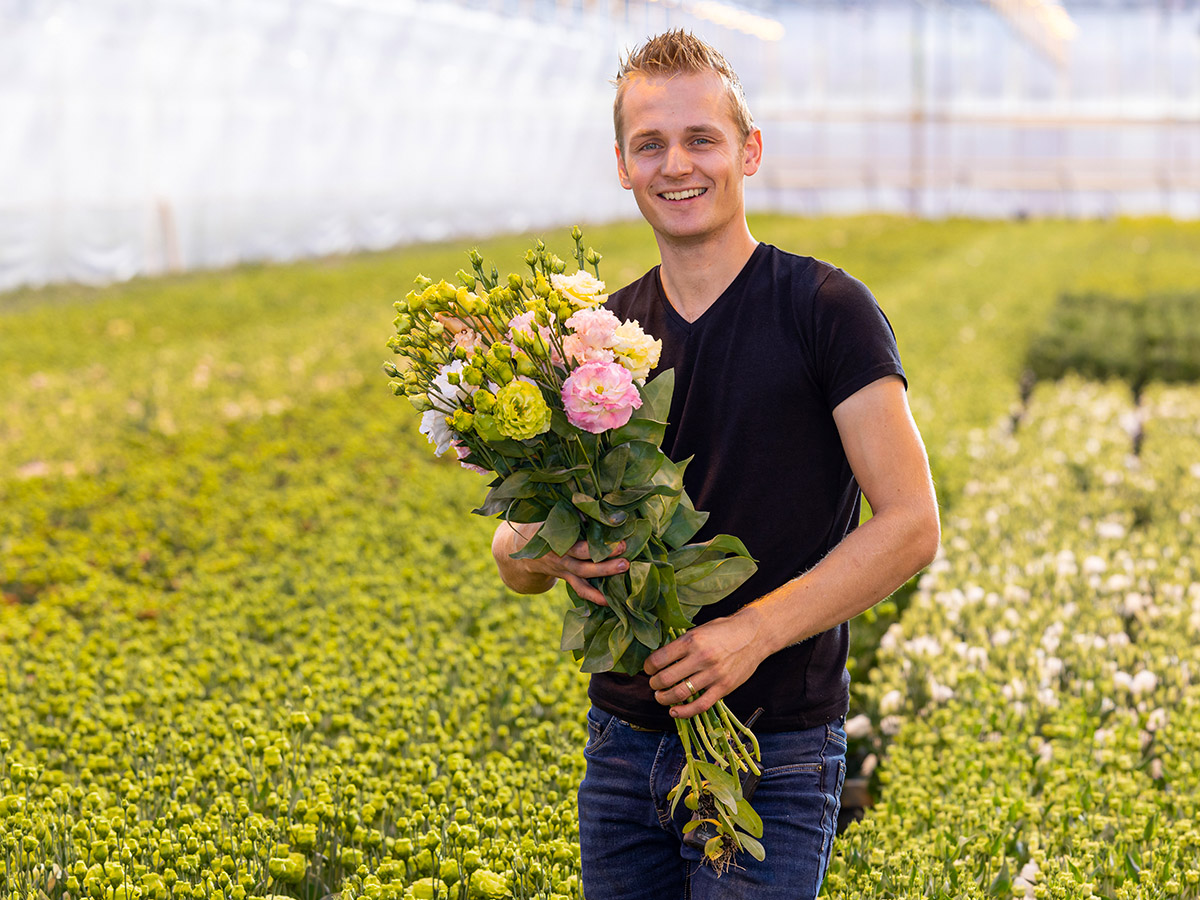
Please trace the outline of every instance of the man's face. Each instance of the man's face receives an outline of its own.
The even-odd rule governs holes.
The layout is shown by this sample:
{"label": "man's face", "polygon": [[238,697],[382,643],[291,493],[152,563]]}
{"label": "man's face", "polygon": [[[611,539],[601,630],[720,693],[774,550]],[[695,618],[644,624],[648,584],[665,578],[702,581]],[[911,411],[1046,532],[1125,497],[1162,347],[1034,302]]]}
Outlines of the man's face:
{"label": "man's face", "polygon": [[761,135],[756,129],[742,142],[721,79],[713,72],[657,77],[635,76],[625,87],[622,110],[624,146],[617,146],[618,174],[622,186],[633,191],[639,209],[661,240],[690,245],[720,236],[725,229],[744,220],[743,178],[757,171],[761,157]]}

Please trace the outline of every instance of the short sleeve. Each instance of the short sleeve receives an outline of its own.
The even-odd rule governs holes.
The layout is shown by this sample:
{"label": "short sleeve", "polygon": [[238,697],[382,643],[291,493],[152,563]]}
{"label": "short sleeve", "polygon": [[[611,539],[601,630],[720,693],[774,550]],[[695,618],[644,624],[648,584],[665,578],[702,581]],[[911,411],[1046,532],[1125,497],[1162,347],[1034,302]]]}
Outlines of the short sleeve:
{"label": "short sleeve", "polygon": [[818,288],[812,309],[817,378],[831,410],[860,389],[883,377],[897,375],[907,384],[893,329],[872,293],[863,283],[837,268],[831,269]]}

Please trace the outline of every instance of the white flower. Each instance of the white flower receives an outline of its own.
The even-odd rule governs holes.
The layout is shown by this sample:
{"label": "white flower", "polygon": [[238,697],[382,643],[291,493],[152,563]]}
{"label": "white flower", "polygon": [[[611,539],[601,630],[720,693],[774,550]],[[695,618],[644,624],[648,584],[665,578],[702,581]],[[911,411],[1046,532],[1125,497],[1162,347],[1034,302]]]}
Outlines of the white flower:
{"label": "white flower", "polygon": [[550,279],[551,285],[557,291],[576,308],[592,307],[598,306],[607,300],[607,294],[603,293],[606,284],[581,269],[572,275],[553,274]]}
{"label": "white flower", "polygon": [[867,755],[863,760],[861,764],[859,774],[865,778],[869,778],[874,771],[878,764],[878,757],[873,753]]}
{"label": "white flower", "polygon": [[1131,690],[1133,678],[1127,673],[1121,670],[1117,670],[1113,676],[1113,681],[1114,687],[1118,690]]}
{"label": "white flower", "polygon": [[1107,568],[1107,563],[1104,558],[1096,555],[1090,555],[1084,559],[1083,566],[1083,572],[1086,574],[1102,574]]}
{"label": "white flower", "polygon": [[1118,540],[1124,538],[1126,534],[1126,529],[1120,522],[1104,521],[1097,524],[1096,529],[1097,535],[1102,538]]}
{"label": "white flower", "polygon": [[1154,690],[1157,684],[1157,677],[1153,671],[1143,669],[1133,676],[1130,686],[1131,691],[1136,697]]}
{"label": "white flower", "polygon": [[902,708],[904,700],[903,694],[897,689],[893,689],[885,694],[881,699],[879,703],[879,710],[882,715],[887,715],[896,712]]}
{"label": "white flower", "polygon": [[873,727],[870,719],[867,715],[859,714],[847,720],[844,725],[844,730],[847,737],[853,739],[864,738],[870,735],[873,731]]}
{"label": "white flower", "polygon": [[931,698],[935,703],[944,703],[954,697],[954,691],[949,687],[939,683],[931,678],[928,685]]}
{"label": "white flower", "polygon": [[615,329],[612,348],[619,362],[632,373],[634,380],[643,381],[648,377],[649,373],[658,363],[661,354],[662,342],[652,338],[644,332],[636,321],[626,320]]}
{"label": "white flower", "polygon": [[435,455],[440,456],[450,448],[456,437],[447,420],[448,412],[458,408],[461,400],[466,399],[475,389],[463,381],[457,386],[451,384],[448,377],[451,373],[460,374],[465,367],[463,361],[455,360],[442,368],[431,382],[428,395],[435,408],[423,412],[419,430],[435,447]]}
{"label": "white flower", "polygon": [[419,430],[421,434],[425,435],[430,443],[435,445],[435,455],[440,456],[450,448],[456,437],[448,422],[446,413],[440,409],[426,410],[422,415]]}
{"label": "white flower", "polygon": [[894,715],[884,717],[880,724],[880,730],[889,737],[898,734],[903,724],[903,720],[900,716]]}

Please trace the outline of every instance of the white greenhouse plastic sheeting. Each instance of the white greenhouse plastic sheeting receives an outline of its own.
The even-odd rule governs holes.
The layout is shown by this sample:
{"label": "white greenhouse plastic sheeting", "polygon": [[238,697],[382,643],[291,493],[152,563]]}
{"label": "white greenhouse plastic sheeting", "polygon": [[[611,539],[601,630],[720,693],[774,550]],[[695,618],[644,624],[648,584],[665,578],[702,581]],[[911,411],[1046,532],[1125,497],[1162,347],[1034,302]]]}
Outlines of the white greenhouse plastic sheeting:
{"label": "white greenhouse plastic sheeting", "polygon": [[0,266],[0,288],[65,280],[96,282],[162,271],[381,248],[412,240],[632,215],[635,211],[615,181],[611,129],[612,78],[618,53],[617,36],[600,21],[590,34],[447,4],[178,0],[0,0]]}
{"label": "white greenhouse plastic sheeting", "polygon": [[417,240],[633,218],[637,208],[615,180],[611,124],[612,78],[621,51],[668,27],[688,27],[720,48],[739,72],[766,139],[765,162],[746,190],[750,208],[816,214],[876,211],[918,215],[1200,216],[1200,2],[1066,0],[1079,31],[1062,65],[1048,61],[985,2],[904,0],[787,3],[753,0],[759,20],[771,22],[777,41],[714,23],[709,0],[0,0],[0,289],[62,281],[99,282],[177,270],[384,248]]}

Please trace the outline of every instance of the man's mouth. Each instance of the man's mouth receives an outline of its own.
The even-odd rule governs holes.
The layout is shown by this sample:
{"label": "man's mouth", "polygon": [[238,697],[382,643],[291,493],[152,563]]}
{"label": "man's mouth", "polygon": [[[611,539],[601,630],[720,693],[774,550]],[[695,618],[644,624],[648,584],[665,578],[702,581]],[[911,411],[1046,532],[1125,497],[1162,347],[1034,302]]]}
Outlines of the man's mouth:
{"label": "man's mouth", "polygon": [[695,188],[691,189],[678,191],[667,191],[661,192],[659,196],[667,200],[676,201],[688,199],[699,196],[706,193],[707,188]]}

